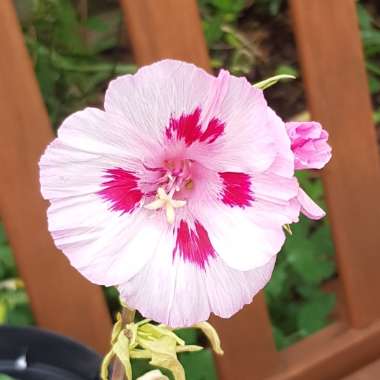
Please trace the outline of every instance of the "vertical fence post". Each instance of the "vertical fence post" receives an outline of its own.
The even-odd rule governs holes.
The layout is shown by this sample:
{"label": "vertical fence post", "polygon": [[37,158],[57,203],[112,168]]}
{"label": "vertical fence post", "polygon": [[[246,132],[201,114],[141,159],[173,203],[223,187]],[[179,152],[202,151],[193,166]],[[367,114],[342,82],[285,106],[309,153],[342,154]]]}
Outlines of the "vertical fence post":
{"label": "vertical fence post", "polygon": [[24,45],[23,38],[11,0],[0,0],[0,7],[0,136],[0,170],[1,174],[0,189],[0,213],[16,259],[18,270],[26,285],[35,319],[40,326],[57,331],[80,340],[103,352],[108,348],[111,322],[101,289],[90,284],[75,271],[61,253],[57,251],[47,231],[46,218],[46,204],[40,195],[38,177],[38,160],[45,147],[53,137],[47,114],[42,101],[31,63]]}
{"label": "vertical fence post", "polygon": [[[196,0],[138,0],[120,0],[124,13],[126,22],[136,61],[140,65],[148,64],[163,58],[174,58],[194,63],[210,72],[210,66],[206,43],[203,34]],[[276,373],[279,368],[279,357],[276,351],[272,335],[270,322],[268,318],[265,302],[263,296],[259,294],[252,305],[247,306],[234,317],[229,320],[213,318],[213,322],[217,328],[220,334],[225,354],[218,362],[221,380],[261,380],[264,376]]]}
{"label": "vertical fence post", "polygon": [[293,17],[294,27],[309,105],[313,118],[320,121],[328,129],[333,150],[333,159],[324,171],[323,175],[329,212],[337,254],[339,274],[343,284],[349,320],[353,327],[363,327],[380,317],[380,298],[377,293],[380,288],[380,236],[379,232],[380,208],[380,175],[379,154],[372,117],[372,113],[356,12],[356,2],[352,0],[291,0],[290,4]]}

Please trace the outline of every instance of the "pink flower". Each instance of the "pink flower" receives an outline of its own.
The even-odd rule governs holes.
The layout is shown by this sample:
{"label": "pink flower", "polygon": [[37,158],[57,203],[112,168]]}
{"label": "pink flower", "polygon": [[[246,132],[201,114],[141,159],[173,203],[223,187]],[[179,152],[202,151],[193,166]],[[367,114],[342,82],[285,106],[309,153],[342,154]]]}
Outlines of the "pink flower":
{"label": "pink flower", "polygon": [[137,309],[146,317],[173,326],[188,326],[207,319],[211,311],[222,317],[229,317],[243,307],[269,280],[278,253],[285,240],[283,225],[297,221],[301,206],[297,199],[300,189],[294,174],[294,158],[284,123],[267,105],[262,91],[255,88],[243,78],[237,78],[222,70],[217,78],[190,64],[171,60],[166,60],[142,68],[134,75],[125,75],[111,82],[105,97],[105,111],[89,108],[69,116],[59,129],[58,136],[49,146],[40,161],[42,194],[51,202],[48,212],[49,229],[58,248],[62,250],[76,269],[92,282],[108,286],[115,285],[129,306]]}
{"label": "pink flower", "polygon": [[331,148],[327,142],[328,138],[328,132],[322,128],[320,124],[316,122],[286,122],[286,128],[291,141],[291,148],[295,156],[295,170],[306,169],[322,169],[331,158]]}

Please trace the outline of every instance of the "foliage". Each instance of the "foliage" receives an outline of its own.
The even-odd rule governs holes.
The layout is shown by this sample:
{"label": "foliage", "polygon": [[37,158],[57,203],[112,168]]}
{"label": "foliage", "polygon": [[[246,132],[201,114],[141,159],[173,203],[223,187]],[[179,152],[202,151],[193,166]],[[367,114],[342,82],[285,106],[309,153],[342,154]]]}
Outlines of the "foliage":
{"label": "foliage", "polygon": [[0,224],[0,324],[7,323],[17,325],[28,325],[33,323],[32,315],[30,311],[28,299],[21,282],[17,277],[17,272],[13,257],[2,226]]}
{"label": "foliage", "polygon": [[230,71],[236,74],[245,74],[249,73],[255,61],[255,54],[254,47],[246,37],[237,30],[237,22],[238,18],[246,6],[246,0],[198,0],[201,11],[204,31],[207,43],[209,47],[212,59],[211,62],[214,68],[229,66]]}
{"label": "foliage", "polygon": [[71,0],[19,0],[17,3],[24,31],[25,38],[33,61],[36,74],[44,100],[47,106],[52,123],[55,127],[66,116],[74,111],[89,105],[98,103],[105,83],[116,75],[134,72],[136,66],[119,62],[118,51],[121,21],[120,10],[116,7],[105,15],[79,16]]}
{"label": "foliage", "polygon": [[362,3],[358,3],[357,7],[358,13],[359,23],[361,31],[364,52],[366,59],[366,64],[370,91],[373,97],[375,109],[374,116],[374,120],[376,124],[380,124],[380,17],[375,18],[373,14]]}
{"label": "foliage", "polygon": [[[330,230],[326,220],[319,222],[314,222],[302,217],[299,223],[291,226],[293,234],[289,236],[277,260],[276,267],[271,280],[267,286],[265,291],[273,326],[275,339],[278,347],[283,348],[306,336],[311,334],[325,326],[328,322],[328,317],[335,304],[335,295],[321,291],[321,285],[327,280],[333,277],[335,273],[335,265],[332,258],[334,252],[330,234]],[[320,179],[312,178],[305,172],[301,172],[298,177],[303,187],[313,199],[321,199],[323,191]]]}

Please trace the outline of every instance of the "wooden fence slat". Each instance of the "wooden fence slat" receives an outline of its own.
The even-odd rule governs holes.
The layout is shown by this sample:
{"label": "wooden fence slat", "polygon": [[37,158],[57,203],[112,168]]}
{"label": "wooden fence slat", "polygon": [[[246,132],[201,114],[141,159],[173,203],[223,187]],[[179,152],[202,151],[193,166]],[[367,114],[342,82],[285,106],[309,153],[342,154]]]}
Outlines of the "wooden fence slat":
{"label": "wooden fence slat", "polygon": [[[141,66],[163,58],[173,58],[195,63],[205,69],[210,70],[207,48],[202,31],[196,0],[138,0],[120,0],[124,12],[128,30],[137,63]],[[275,348],[265,302],[263,297],[259,294],[252,305],[247,306],[235,316],[229,320],[213,318],[213,322],[217,328],[220,334],[225,354],[218,362],[221,380],[229,380],[233,379],[248,380],[262,379],[262,376],[276,373],[279,367],[279,356]]]}
{"label": "wooden fence slat", "polygon": [[313,335],[293,345],[280,353],[285,366],[279,374],[270,378],[270,380],[337,380],[352,373],[380,357],[380,320],[374,323],[365,328],[360,329],[348,328],[347,323],[340,321],[332,324]]}
{"label": "wooden fence slat", "polygon": [[47,230],[46,219],[46,204],[42,199],[39,191],[38,172],[38,160],[45,147],[53,137],[48,118],[34,75],[32,66],[23,42],[23,38],[11,0],[0,0],[1,21],[0,26],[0,151],[1,173],[0,196],[0,213],[15,256],[20,274],[25,282],[36,321],[40,326],[57,331],[85,342],[102,353],[108,348],[111,325],[110,318],[101,289],[92,285],[80,276],[69,264],[62,254],[55,248]]}
{"label": "wooden fence slat", "polygon": [[275,346],[265,301],[263,293],[259,293],[254,299],[252,304],[247,306],[241,311],[231,318],[226,320],[215,317],[212,318],[211,322],[221,335],[222,346],[226,354],[218,360],[218,366],[220,370],[220,380],[229,380],[233,379],[246,380],[262,380],[267,377],[278,373],[282,368],[282,362]]}
{"label": "wooden fence slat", "polygon": [[380,317],[380,298],[377,293],[380,288],[380,278],[378,271],[380,264],[380,235],[378,229],[380,217],[380,174],[379,155],[372,118],[371,106],[356,12],[355,0],[291,0],[290,3],[309,105],[313,118],[320,121],[328,129],[333,150],[333,158],[323,173],[329,217],[331,221],[339,268],[339,273],[343,285],[350,323],[355,327],[365,326]]}
{"label": "wooden fence slat", "polygon": [[179,59],[193,63],[206,69],[209,69],[209,59],[205,40],[202,29],[196,1],[192,0],[143,0],[139,1],[127,0],[120,0],[121,4],[124,10],[125,19],[134,52],[135,61],[140,65],[145,65],[164,58],[168,58]]}

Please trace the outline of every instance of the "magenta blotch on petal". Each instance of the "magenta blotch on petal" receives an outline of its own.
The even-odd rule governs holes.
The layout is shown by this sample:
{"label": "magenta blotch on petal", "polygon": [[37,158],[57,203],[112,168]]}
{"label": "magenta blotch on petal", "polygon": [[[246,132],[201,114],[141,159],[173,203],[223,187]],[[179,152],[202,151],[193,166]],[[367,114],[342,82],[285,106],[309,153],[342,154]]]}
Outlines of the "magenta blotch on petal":
{"label": "magenta blotch on petal", "polygon": [[210,242],[207,231],[205,229],[197,220],[194,223],[194,231],[185,220],[181,220],[177,232],[176,244],[173,253],[173,260],[177,254],[185,261],[188,261],[196,265],[200,268],[204,269],[207,263],[209,258],[217,256],[216,255],[215,251]]}
{"label": "magenta blotch on petal", "polygon": [[188,146],[197,141],[201,142],[212,143],[224,132],[224,124],[216,118],[212,118],[208,124],[206,129],[202,132],[202,126],[200,122],[201,110],[198,106],[191,114],[183,114],[178,118],[171,118],[169,124],[165,130],[166,137],[170,140],[176,139],[179,140],[183,139]]}
{"label": "magenta blotch on petal", "polygon": [[224,203],[232,207],[237,206],[243,208],[251,205],[254,199],[251,189],[251,179],[249,175],[245,173],[223,172],[225,173],[219,173],[219,175],[222,180],[222,191],[221,198]]}
{"label": "magenta blotch on petal", "polygon": [[116,211],[120,211],[130,213],[134,211],[141,201],[143,194],[138,187],[138,177],[134,174],[121,168],[116,168],[112,169],[107,169],[104,178],[107,180],[102,183],[103,189],[97,193],[105,200],[111,202],[111,210]]}

